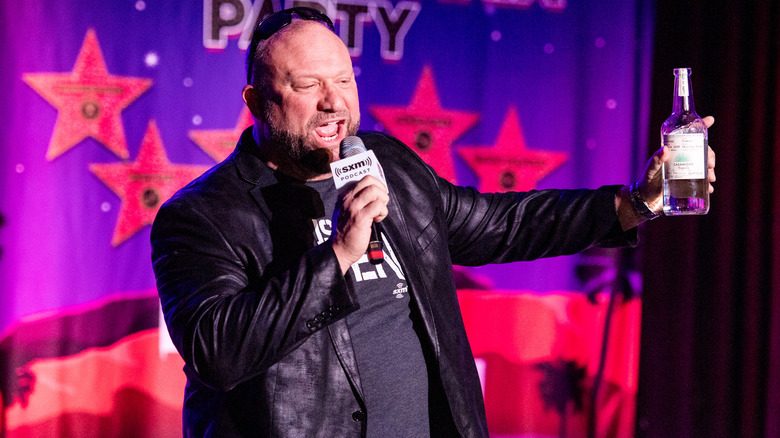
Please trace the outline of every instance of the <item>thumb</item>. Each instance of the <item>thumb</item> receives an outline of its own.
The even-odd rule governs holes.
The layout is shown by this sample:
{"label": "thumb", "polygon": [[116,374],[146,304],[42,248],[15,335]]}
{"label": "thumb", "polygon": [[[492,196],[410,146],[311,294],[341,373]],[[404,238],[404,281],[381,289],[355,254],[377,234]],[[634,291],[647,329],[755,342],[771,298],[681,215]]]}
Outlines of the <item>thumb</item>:
{"label": "thumb", "polygon": [[663,173],[661,169],[664,163],[668,161],[671,157],[671,153],[666,146],[661,146],[652,156],[648,161],[645,170],[644,178],[639,181],[639,188],[640,194],[645,201],[649,203],[654,202],[661,195],[663,188],[663,183],[662,179]]}
{"label": "thumb", "polygon": [[667,147],[663,146],[652,155],[645,168],[645,183],[648,183],[656,179],[661,177],[660,170],[663,164],[669,160],[671,155]]}

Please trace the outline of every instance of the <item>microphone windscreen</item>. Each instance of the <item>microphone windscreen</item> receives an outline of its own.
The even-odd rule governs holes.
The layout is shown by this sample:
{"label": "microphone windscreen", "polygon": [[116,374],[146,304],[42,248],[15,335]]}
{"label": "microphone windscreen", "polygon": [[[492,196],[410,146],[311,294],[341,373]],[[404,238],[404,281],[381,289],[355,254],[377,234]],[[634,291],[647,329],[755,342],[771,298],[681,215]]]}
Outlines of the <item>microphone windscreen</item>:
{"label": "microphone windscreen", "polygon": [[340,158],[346,158],[368,151],[361,138],[355,136],[348,136],[341,141],[340,148]]}

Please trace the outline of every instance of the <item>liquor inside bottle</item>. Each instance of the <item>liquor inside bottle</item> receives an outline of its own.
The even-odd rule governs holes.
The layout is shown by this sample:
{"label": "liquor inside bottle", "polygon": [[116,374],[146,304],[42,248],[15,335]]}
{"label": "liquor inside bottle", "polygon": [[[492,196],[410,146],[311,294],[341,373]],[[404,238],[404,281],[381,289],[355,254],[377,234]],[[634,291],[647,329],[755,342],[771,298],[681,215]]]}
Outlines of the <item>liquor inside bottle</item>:
{"label": "liquor inside bottle", "polygon": [[675,69],[675,87],[673,113],[663,124],[661,128],[662,144],[670,150],[672,156],[663,166],[663,210],[665,215],[701,215],[709,212],[709,182],[707,176],[707,167],[708,143],[706,126],[700,117],[695,112],[692,93],[689,84],[690,69]]}
{"label": "liquor inside bottle", "polygon": [[664,180],[664,215],[690,215],[705,214],[709,211],[708,193],[709,187],[707,179],[698,179],[694,180]]}

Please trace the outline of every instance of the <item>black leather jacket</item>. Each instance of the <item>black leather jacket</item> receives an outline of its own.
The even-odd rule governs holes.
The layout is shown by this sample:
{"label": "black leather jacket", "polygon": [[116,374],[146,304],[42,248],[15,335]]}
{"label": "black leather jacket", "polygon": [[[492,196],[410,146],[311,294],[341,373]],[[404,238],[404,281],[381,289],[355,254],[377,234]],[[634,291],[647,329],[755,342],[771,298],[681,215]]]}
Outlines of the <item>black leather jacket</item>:
{"label": "black leather jacket", "polygon": [[[367,414],[362,402],[361,382],[344,317],[356,309],[359,301],[343,276],[329,241],[311,248],[311,234],[299,237],[289,232],[290,200],[273,172],[260,159],[250,129],[244,132],[234,154],[180,191],[161,208],[152,230],[153,264],[165,318],[171,337],[186,364],[187,384],[183,412],[185,436],[363,437]],[[471,188],[457,187],[440,178],[407,147],[391,137],[375,132],[360,132],[360,136],[384,166],[390,192],[389,215],[381,224],[393,241],[425,332],[423,339],[436,390],[430,407],[435,436],[488,437],[487,426],[479,380],[461,316],[451,269],[452,264],[473,265],[531,259],[579,252],[593,245],[610,246],[633,244],[636,233],[622,233],[614,209],[615,187],[572,191],[543,190],[525,193],[481,194]]]}

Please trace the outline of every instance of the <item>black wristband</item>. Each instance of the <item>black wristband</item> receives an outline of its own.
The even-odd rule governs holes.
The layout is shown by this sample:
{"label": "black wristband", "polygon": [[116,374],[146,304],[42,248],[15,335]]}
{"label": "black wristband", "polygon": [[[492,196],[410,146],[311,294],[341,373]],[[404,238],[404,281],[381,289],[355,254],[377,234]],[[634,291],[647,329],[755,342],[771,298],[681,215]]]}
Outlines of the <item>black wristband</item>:
{"label": "black wristband", "polygon": [[660,216],[660,214],[651,210],[648,205],[641,197],[639,191],[639,186],[638,182],[636,182],[630,186],[629,191],[630,198],[633,208],[646,219],[651,220],[656,218]]}

